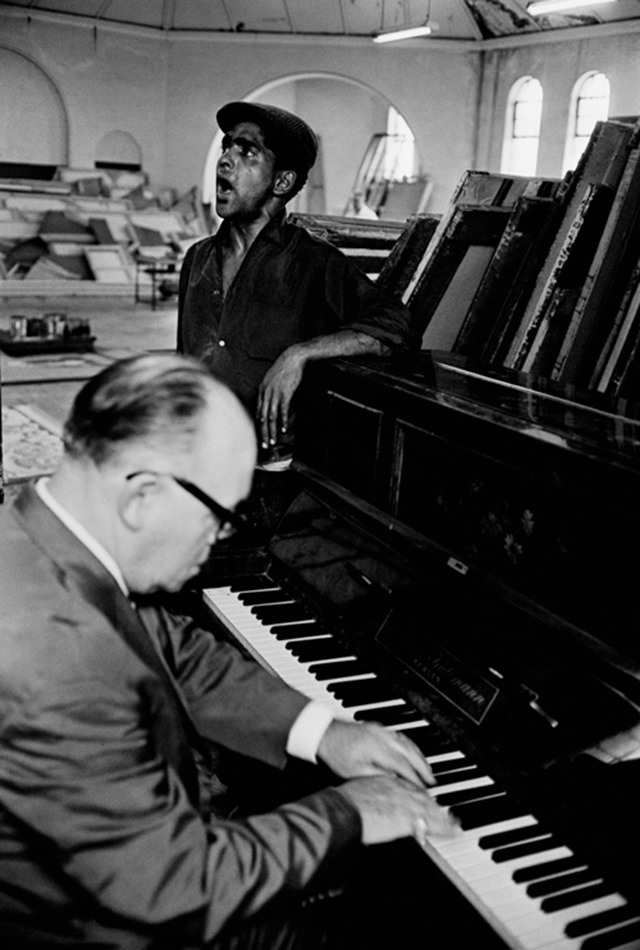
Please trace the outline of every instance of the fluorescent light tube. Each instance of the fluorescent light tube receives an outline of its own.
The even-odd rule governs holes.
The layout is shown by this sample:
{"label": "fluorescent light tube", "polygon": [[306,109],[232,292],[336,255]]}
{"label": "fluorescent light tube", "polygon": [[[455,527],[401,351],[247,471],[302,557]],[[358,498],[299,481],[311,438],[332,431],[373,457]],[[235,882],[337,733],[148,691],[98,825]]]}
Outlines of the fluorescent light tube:
{"label": "fluorescent light tube", "polygon": [[546,14],[556,12],[564,12],[575,8],[596,6],[602,4],[614,2],[616,0],[537,0],[527,5],[527,12],[533,16]]}
{"label": "fluorescent light tube", "polygon": [[383,43],[390,42],[422,36],[431,35],[432,29],[426,24],[421,26],[407,27],[381,32],[373,36],[373,42],[378,43]]}

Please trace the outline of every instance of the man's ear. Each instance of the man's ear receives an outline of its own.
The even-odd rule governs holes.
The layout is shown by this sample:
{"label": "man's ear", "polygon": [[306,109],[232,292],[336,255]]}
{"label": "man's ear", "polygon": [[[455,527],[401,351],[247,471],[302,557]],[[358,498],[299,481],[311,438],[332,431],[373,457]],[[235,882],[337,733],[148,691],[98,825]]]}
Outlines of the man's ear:
{"label": "man's ear", "polygon": [[121,519],[131,531],[139,531],[145,524],[152,506],[155,502],[157,493],[159,489],[158,478],[153,472],[141,472],[128,477],[125,481],[118,497],[118,513]]}
{"label": "man's ear", "polygon": [[297,179],[297,175],[295,171],[291,170],[280,170],[275,173],[273,188],[274,194],[280,197],[286,196],[293,188]]}

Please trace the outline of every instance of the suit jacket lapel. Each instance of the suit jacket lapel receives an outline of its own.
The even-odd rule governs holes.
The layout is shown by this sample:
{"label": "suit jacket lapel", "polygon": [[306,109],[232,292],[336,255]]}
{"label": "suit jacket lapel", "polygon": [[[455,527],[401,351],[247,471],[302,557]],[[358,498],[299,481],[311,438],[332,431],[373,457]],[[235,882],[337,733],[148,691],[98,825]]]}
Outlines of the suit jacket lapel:
{"label": "suit jacket lapel", "polygon": [[164,721],[158,731],[161,735],[160,744],[187,784],[191,797],[197,801],[197,781],[194,762],[189,747],[198,739],[180,690],[141,619],[113,577],[100,562],[42,501],[32,486],[27,486],[15,503],[13,509],[16,517],[32,540],[56,566],[62,583],[77,590],[79,596],[105,616],[111,626],[143,662],[153,671],[163,688],[167,702],[159,714]]}

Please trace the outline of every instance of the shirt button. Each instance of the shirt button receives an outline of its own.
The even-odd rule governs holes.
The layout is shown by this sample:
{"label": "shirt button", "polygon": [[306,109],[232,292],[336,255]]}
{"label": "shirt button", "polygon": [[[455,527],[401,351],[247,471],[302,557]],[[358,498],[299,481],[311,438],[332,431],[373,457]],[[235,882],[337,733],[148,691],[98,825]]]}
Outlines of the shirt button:
{"label": "shirt button", "polygon": [[220,339],[218,342],[218,346],[223,347],[227,346],[226,345],[226,341],[224,339]]}

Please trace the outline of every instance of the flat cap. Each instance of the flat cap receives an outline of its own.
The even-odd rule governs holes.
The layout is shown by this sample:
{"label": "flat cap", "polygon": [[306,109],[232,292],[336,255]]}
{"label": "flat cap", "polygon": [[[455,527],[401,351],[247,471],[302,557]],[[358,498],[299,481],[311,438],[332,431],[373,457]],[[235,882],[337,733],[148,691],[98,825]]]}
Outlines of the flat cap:
{"label": "flat cap", "polygon": [[253,122],[262,128],[275,146],[274,150],[281,159],[283,153],[287,154],[297,167],[303,165],[307,173],[316,160],[318,149],[317,137],[308,124],[294,114],[274,106],[238,101],[228,103],[217,112],[217,122],[222,132],[228,132],[240,122]]}

